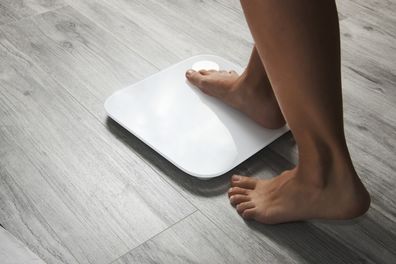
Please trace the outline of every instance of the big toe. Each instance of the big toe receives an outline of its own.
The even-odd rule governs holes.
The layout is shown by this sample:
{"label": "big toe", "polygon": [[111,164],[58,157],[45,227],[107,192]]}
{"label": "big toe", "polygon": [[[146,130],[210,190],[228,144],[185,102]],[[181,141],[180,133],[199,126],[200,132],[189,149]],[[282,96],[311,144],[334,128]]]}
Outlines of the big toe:
{"label": "big toe", "polygon": [[202,81],[204,78],[204,73],[203,75],[200,71],[198,72],[191,69],[187,71],[186,72],[186,77],[189,82],[196,86],[201,87],[202,85]]}
{"label": "big toe", "polygon": [[256,185],[257,181],[258,180],[254,178],[237,175],[233,175],[231,181],[231,186],[235,187],[239,187],[249,189],[254,189]]}

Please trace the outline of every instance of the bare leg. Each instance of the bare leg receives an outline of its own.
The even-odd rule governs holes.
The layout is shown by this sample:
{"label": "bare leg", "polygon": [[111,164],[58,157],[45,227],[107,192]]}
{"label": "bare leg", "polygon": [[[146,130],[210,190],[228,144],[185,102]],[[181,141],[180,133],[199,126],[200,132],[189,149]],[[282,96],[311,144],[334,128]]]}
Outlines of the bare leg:
{"label": "bare leg", "polygon": [[285,122],[267,76],[256,48],[254,47],[247,67],[244,72],[240,76],[234,71],[200,71],[198,72],[190,70],[186,72],[186,76],[189,81],[207,94],[218,98],[228,104],[238,109],[266,128],[278,128],[283,126]]}
{"label": "bare leg", "polygon": [[355,171],[349,155],[344,136],[340,68],[339,28],[336,7],[334,1],[314,0],[303,0],[299,1],[287,0],[282,1],[272,0],[242,0],[241,2],[247,21],[276,97],[295,138],[299,149],[299,164],[293,170],[284,172],[271,180],[260,180],[239,176],[234,176],[229,194],[231,203],[236,205],[237,210],[243,217],[265,223],[277,223],[315,218],[336,219],[345,219],[358,216],[367,211],[370,203],[370,197]]}

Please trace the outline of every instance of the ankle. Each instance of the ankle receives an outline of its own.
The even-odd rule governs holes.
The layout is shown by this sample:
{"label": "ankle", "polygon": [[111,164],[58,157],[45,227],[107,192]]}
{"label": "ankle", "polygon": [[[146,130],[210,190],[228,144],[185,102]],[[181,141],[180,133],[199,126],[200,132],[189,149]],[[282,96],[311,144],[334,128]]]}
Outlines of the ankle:
{"label": "ankle", "polygon": [[353,165],[348,151],[346,147],[336,147],[332,146],[330,147],[322,145],[318,148],[307,153],[300,153],[300,160],[296,174],[304,182],[313,186],[323,189],[331,185],[348,182],[352,183],[355,182],[358,177]]}
{"label": "ankle", "polygon": [[273,93],[270,82],[269,83],[268,77],[265,75],[266,74],[256,70],[252,70],[247,68],[239,77],[238,82],[240,87],[241,86],[245,87],[252,93],[256,93],[258,89],[266,95],[271,96],[274,94]]}
{"label": "ankle", "polygon": [[296,178],[301,182],[312,187],[322,190],[336,185],[353,184],[357,182],[358,176],[355,170],[348,167],[350,166],[328,165],[330,164],[319,165],[307,166],[303,166],[300,164],[296,169]]}

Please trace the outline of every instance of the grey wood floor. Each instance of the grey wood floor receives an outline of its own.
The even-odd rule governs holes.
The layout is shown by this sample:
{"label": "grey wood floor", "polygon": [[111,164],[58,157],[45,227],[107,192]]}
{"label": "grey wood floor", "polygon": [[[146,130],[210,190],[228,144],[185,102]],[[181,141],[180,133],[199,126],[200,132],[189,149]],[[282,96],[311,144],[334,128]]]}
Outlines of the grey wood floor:
{"label": "grey wood floor", "polygon": [[297,150],[290,132],[226,175],[210,181],[199,181],[183,173],[107,117],[102,103],[113,92],[190,56],[203,53],[217,54],[243,66],[247,63],[253,43],[238,0],[197,1],[189,0],[119,0],[0,0],[0,224],[47,263],[368,263],[396,263],[396,191],[396,2],[392,0],[365,1],[351,0],[338,0],[342,45],[342,62],[345,127],[348,145],[357,170],[372,195],[372,207],[366,215],[351,221],[332,222],[316,221],[269,226],[243,221],[229,204],[226,193],[230,175],[237,173],[268,179],[297,163]]}
{"label": "grey wood floor", "polygon": [[0,227],[0,255],[1,263],[6,264],[21,264],[25,263],[34,264],[44,264],[44,262],[27,248],[22,242],[18,240],[8,232],[4,228]]}

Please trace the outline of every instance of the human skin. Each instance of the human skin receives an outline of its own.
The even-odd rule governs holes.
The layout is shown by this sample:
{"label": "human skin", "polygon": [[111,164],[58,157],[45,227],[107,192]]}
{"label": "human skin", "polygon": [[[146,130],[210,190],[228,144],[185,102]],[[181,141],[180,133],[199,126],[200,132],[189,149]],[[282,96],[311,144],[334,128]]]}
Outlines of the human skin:
{"label": "human skin", "polygon": [[258,179],[237,175],[232,176],[231,187],[228,193],[231,202],[244,219],[253,219],[259,222],[271,224],[310,219],[349,219],[362,215],[368,210],[370,203],[370,196],[357,174],[352,163],[344,135],[340,59],[340,43],[338,17],[335,2],[326,0],[277,1],[273,0],[242,0],[241,4],[255,44],[249,63],[244,73],[239,75],[232,71],[187,71],[186,78],[207,94],[214,96],[238,109],[263,126],[269,128],[277,128],[284,125],[286,120],[296,141],[299,152],[299,161],[296,167],[271,179]]}

